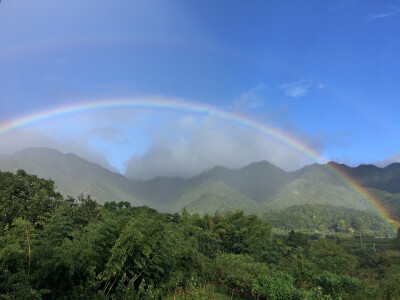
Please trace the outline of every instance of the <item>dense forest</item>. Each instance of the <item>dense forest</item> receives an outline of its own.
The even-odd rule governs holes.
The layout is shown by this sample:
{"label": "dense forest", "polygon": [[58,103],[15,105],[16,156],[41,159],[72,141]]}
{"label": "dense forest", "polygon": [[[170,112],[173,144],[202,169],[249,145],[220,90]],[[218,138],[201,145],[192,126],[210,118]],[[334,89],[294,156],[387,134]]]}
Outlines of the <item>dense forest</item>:
{"label": "dense forest", "polygon": [[[299,208],[294,208],[279,215],[277,211],[263,217],[248,215],[241,211],[201,216],[184,211],[180,214],[161,213],[145,206],[133,207],[127,202],[107,202],[103,205],[97,204],[90,196],[64,197],[55,190],[54,181],[42,179],[20,170],[15,174],[0,171],[0,299],[284,299],[400,299],[400,236],[393,238],[376,238],[367,234],[377,221],[357,215],[357,222],[348,214],[342,211],[339,219],[326,218],[323,222],[340,235],[321,236],[303,233],[299,229],[306,231],[314,226],[293,217],[299,215]],[[293,224],[280,226],[286,233],[274,236],[272,224],[278,224],[278,220],[292,215]],[[309,206],[306,211],[303,220],[308,220],[307,214],[323,216],[326,206]]]}
{"label": "dense forest", "polygon": [[280,229],[287,231],[293,229],[299,230],[305,232],[323,235],[335,234],[348,235],[363,235],[381,237],[393,236],[394,234],[392,226],[375,214],[367,211],[360,211],[343,207],[336,207],[328,205],[307,204],[301,205],[294,205],[283,210],[276,211],[274,210],[269,211],[263,215],[263,219],[268,220],[273,226],[275,230]]}

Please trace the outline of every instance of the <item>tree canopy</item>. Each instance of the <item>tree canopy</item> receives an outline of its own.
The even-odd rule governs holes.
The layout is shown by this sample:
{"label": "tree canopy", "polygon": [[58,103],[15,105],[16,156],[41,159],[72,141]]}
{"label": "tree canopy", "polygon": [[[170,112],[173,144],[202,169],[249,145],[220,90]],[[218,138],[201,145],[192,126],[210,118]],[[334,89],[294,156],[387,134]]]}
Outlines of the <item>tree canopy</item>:
{"label": "tree canopy", "polygon": [[399,294],[398,286],[400,258],[398,236],[385,249],[374,245],[374,250],[358,244],[357,238],[350,245],[340,238],[322,238],[313,241],[306,233],[293,230],[282,236],[272,236],[271,224],[255,215],[248,215],[241,211],[201,216],[197,214],[192,215],[185,211],[181,214],[161,213],[149,207],[133,207],[128,203],[111,201],[99,206],[90,196],[69,197],[65,198],[55,191],[54,182],[38,178],[21,170],[14,174],[0,172],[0,299],[212,299],[217,289],[221,289],[227,298],[238,297],[250,299],[395,299]]}

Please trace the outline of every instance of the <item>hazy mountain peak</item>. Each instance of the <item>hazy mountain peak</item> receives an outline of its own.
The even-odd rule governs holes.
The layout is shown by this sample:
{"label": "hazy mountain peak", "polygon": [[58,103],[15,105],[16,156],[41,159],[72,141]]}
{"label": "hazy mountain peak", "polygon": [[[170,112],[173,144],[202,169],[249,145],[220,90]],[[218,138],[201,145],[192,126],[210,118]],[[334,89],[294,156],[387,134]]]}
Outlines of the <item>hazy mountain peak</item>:
{"label": "hazy mountain peak", "polygon": [[47,147],[29,147],[15,152],[14,154],[19,155],[24,154],[22,155],[31,154],[47,154],[58,155],[62,155],[64,154],[55,149]]}
{"label": "hazy mountain peak", "polygon": [[196,209],[204,205],[215,208],[225,207],[235,203],[241,207],[245,207],[245,202],[250,206],[261,205],[265,208],[274,205],[278,207],[287,207],[302,201],[306,203],[312,202],[326,204],[335,203],[349,207],[360,207],[359,200],[334,173],[329,171],[329,167],[338,168],[357,180],[363,186],[393,193],[400,193],[400,163],[394,163],[382,169],[372,165],[361,165],[357,167],[351,167],[331,161],[325,165],[317,164],[308,165],[295,172],[286,172],[273,164],[265,160],[250,164],[238,170],[229,169],[222,166],[217,166],[189,179],[163,177],[159,177],[146,181],[132,181],[119,174],[113,173],[72,153],[64,154],[54,149],[37,147],[21,150],[12,155],[0,156],[0,170],[14,172],[20,168],[40,177],[53,179],[62,194],[75,196],[81,193],[89,193],[101,203],[105,201],[128,201],[134,204],[144,204],[168,210],[179,207],[178,199],[185,200],[185,205],[189,205],[188,199]]}
{"label": "hazy mountain peak", "polygon": [[6,171],[10,171],[14,172],[18,169],[23,169],[30,174],[34,174],[40,177],[54,180],[59,192],[65,196],[70,195],[75,197],[81,193],[89,194],[100,203],[107,201],[128,201],[135,203],[135,196],[131,186],[131,182],[120,174],[113,173],[97,164],[92,163],[72,153],[64,154],[57,150],[49,148],[34,147],[36,148],[27,148],[10,155],[0,157],[0,169]]}
{"label": "hazy mountain peak", "polygon": [[215,173],[219,173],[228,172],[232,171],[232,170],[225,167],[221,166],[218,165],[207,171],[204,173],[210,174]]}
{"label": "hazy mountain peak", "polygon": [[262,161],[252,163],[242,168],[241,171],[244,170],[252,170],[250,169],[257,170],[255,169],[262,170],[273,169],[285,172],[284,170],[266,160],[262,160]]}
{"label": "hazy mountain peak", "polygon": [[333,162],[330,162],[325,165],[320,165],[322,164],[315,163],[308,165],[305,166],[298,170],[293,172],[293,174],[301,174],[313,172],[318,171],[322,171],[326,169],[326,166],[330,166],[335,165],[333,166],[338,166],[338,164]]}

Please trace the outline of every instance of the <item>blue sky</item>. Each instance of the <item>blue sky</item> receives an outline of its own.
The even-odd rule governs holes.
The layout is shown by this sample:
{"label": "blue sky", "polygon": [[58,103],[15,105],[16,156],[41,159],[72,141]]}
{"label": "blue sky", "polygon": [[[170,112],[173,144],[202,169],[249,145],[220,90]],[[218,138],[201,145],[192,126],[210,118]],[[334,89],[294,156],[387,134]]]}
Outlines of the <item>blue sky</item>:
{"label": "blue sky", "polygon": [[[399,83],[400,77],[400,4],[395,1],[104,1],[53,1],[49,0],[21,1],[3,0],[0,5],[0,123],[52,108],[101,99],[157,97],[211,105],[225,111],[234,111],[280,130],[318,152],[324,160],[334,160],[352,165],[363,163],[376,163],[383,165],[400,160]],[[238,168],[252,161],[266,159],[290,171],[312,162],[289,147],[240,125],[195,113],[154,109],[111,109],[68,116],[32,124],[0,137],[0,154],[11,153],[24,147],[45,146],[56,148],[63,152],[72,152],[114,170],[128,174],[133,178],[150,178],[157,175],[189,176],[217,164]]]}

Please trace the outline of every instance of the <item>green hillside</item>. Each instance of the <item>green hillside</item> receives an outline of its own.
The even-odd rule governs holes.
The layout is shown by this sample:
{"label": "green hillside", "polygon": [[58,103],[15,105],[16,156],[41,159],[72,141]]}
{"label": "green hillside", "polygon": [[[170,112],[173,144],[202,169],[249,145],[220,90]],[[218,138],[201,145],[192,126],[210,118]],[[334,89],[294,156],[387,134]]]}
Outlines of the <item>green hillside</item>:
{"label": "green hillside", "polygon": [[288,184],[277,193],[268,201],[260,205],[265,209],[283,209],[293,205],[310,204],[328,204],[334,206],[340,206],[354,209],[365,210],[371,206],[358,194],[343,185],[331,184],[324,181],[304,178],[300,178],[293,181]]}
{"label": "green hillside", "polygon": [[222,167],[216,167],[207,172],[201,174],[190,179],[189,182],[199,183],[205,180],[211,180],[224,182],[227,185],[259,203],[261,203],[265,201],[275,194],[277,191],[291,180],[292,175],[266,161],[260,161],[262,162],[253,163],[238,170],[232,170]]}
{"label": "green hillside", "polygon": [[378,216],[372,212],[355,210],[343,207],[334,207],[330,205],[305,204],[303,205],[295,205],[279,211],[274,210],[270,211],[263,215],[263,218],[269,221],[276,228],[288,231],[293,229],[305,232],[318,232],[322,234],[334,233],[347,234],[351,235],[359,233],[363,235],[376,236],[391,236],[395,234],[392,227]]}
{"label": "green hillside", "polygon": [[394,217],[398,216],[396,217],[400,218],[400,193],[393,194],[385,191],[382,191],[374,189],[369,189],[372,195],[376,197],[380,202],[393,216]]}
{"label": "green hillside", "polygon": [[218,181],[205,181],[200,185],[190,189],[179,197],[168,209],[168,211],[175,212],[184,210],[183,208],[192,213],[198,213],[202,215],[207,214],[212,214],[217,211],[224,213],[233,209],[245,209],[249,207],[258,205],[255,201],[238,192],[222,182]]}
{"label": "green hillside", "polygon": [[157,177],[153,179],[146,181],[131,181],[130,186],[137,196],[142,199],[146,199],[148,205],[159,208],[167,207],[175,202],[175,201],[183,191],[183,190],[188,188],[188,184],[187,180],[180,178]]}

